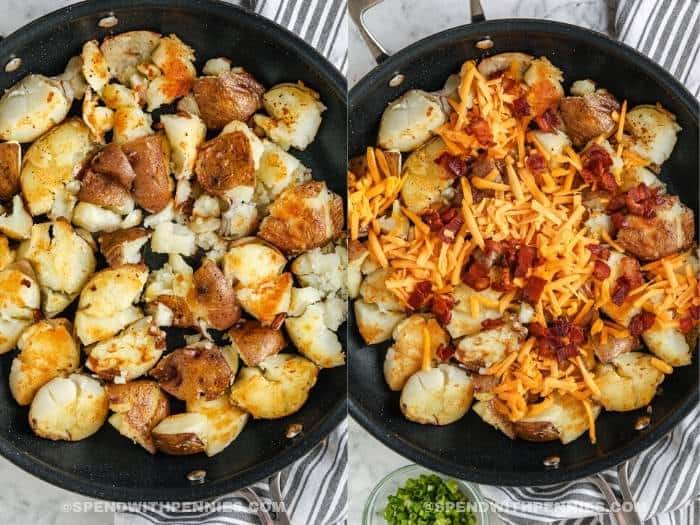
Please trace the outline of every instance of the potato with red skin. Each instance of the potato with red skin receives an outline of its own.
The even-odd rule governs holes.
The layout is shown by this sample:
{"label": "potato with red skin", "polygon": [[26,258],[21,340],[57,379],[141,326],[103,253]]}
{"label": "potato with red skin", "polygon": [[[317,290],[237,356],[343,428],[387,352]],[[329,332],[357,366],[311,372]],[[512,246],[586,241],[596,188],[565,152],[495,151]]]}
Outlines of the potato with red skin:
{"label": "potato with red skin", "polygon": [[125,264],[139,264],[142,260],[140,248],[149,240],[151,233],[144,228],[137,227],[111,232],[103,232],[98,238],[99,247],[109,266],[116,267]]}
{"label": "potato with red skin", "polygon": [[78,198],[80,201],[90,203],[102,207],[120,214],[127,214],[134,208],[134,202],[128,190],[118,182],[106,175],[88,169],[83,173]]}
{"label": "potato with red skin", "polygon": [[124,151],[120,146],[115,143],[110,143],[95,154],[90,163],[90,166],[93,171],[107,176],[114,180],[129,191],[134,181],[136,174]]}
{"label": "potato with red skin", "polygon": [[163,390],[177,398],[185,401],[192,400],[202,397],[209,400],[214,399],[222,394],[230,386],[232,379],[232,371],[226,358],[220,348],[209,344],[203,343],[175,350],[162,358],[148,374],[156,379]]}
{"label": "potato with red skin", "polygon": [[0,202],[11,200],[14,195],[20,192],[21,150],[21,145],[17,142],[5,142],[0,144]]}
{"label": "potato with red skin", "polygon": [[287,188],[272,204],[269,209],[270,213],[261,223],[259,236],[277,247],[287,255],[297,254],[324,245],[339,235],[343,226],[344,216],[342,199],[327,188],[324,181],[312,181],[298,186]]}
{"label": "potato with red skin", "polygon": [[246,122],[262,105],[262,99],[265,89],[253,76],[244,71],[231,71],[215,76],[200,76],[195,82],[193,88],[194,96],[202,117],[208,129],[221,129],[231,121],[236,120]]}
{"label": "potato with red skin", "polygon": [[148,380],[137,380],[122,384],[107,384],[107,391],[110,410],[115,412],[107,421],[121,433],[121,434],[139,444],[152,454],[156,453],[156,447],[151,434],[152,429],[170,413],[169,401],[156,382]]}
{"label": "potato with red skin", "polygon": [[160,451],[172,455],[189,455],[204,452],[207,444],[206,435],[208,424],[207,418],[202,414],[193,412],[170,415],[153,428],[151,433],[155,446]]}
{"label": "potato with red skin", "polygon": [[207,194],[223,197],[236,187],[251,187],[251,195],[255,185],[255,176],[256,164],[249,137],[244,132],[236,131],[223,134],[205,143],[200,147],[194,170],[198,181]]}
{"label": "potato with red skin", "polygon": [[584,145],[590,140],[602,134],[607,134],[613,131],[617,125],[612,116],[612,111],[619,111],[621,104],[609,93],[602,90],[582,96],[571,96],[563,98],[560,103],[560,109],[561,117],[574,144],[578,146]]}
{"label": "potato with red skin", "polygon": [[164,135],[157,134],[142,137],[120,145],[126,155],[135,173],[132,194],[137,204],[150,213],[157,213],[166,207],[170,199],[173,189],[173,183],[169,175],[169,145]]}
{"label": "potato with red skin", "polygon": [[246,366],[256,366],[266,358],[277,354],[287,346],[287,342],[282,331],[260,325],[258,322],[247,320],[229,329],[228,333],[232,343]]}
{"label": "potato with red skin", "polygon": [[188,301],[192,306],[193,313],[198,317],[205,320],[210,327],[219,330],[225,330],[239,320],[241,313],[241,308],[236,299],[236,294],[217,265],[210,259],[206,259],[204,263],[193,275],[193,284],[188,295]]}

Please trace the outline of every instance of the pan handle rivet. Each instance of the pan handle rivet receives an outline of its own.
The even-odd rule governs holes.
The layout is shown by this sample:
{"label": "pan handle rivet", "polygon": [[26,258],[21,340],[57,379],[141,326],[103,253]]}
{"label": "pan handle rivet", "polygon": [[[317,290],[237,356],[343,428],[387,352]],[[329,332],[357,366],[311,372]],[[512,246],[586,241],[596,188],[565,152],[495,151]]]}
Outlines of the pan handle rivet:
{"label": "pan handle rivet", "polygon": [[560,462],[561,461],[559,456],[554,455],[546,457],[543,461],[543,463],[545,467],[551,469],[555,469],[559,468]]}
{"label": "pan handle rivet", "polygon": [[189,481],[193,483],[198,484],[204,483],[207,473],[204,469],[197,469],[199,470],[194,470],[188,473],[186,477]]}
{"label": "pan handle rivet", "polygon": [[494,42],[488,37],[478,41],[475,45],[478,49],[485,50],[490,49],[494,46]]}
{"label": "pan handle rivet", "polygon": [[389,82],[389,87],[397,87],[403,83],[405,79],[404,75],[400,73],[397,73]]}
{"label": "pan handle rivet", "polygon": [[116,26],[119,22],[117,18],[117,17],[112,14],[108,15],[110,16],[103,17],[103,18],[99,20],[98,25],[99,27],[104,28],[111,28]]}
{"label": "pan handle rivet", "polygon": [[15,57],[8,61],[6,65],[5,66],[5,72],[13,72],[17,70],[21,65],[22,63],[22,59],[18,57]]}

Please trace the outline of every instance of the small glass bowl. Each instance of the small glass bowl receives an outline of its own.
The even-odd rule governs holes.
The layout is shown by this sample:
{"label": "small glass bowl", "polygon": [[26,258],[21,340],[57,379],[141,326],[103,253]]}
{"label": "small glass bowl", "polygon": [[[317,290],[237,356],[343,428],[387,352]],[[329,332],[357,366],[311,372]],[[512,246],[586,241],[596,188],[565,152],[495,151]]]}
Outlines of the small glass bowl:
{"label": "small glass bowl", "polygon": [[460,489],[469,501],[474,504],[472,511],[476,518],[477,525],[489,525],[489,514],[488,505],[476,485],[472,484],[431,471],[416,464],[405,466],[394,471],[381,480],[371,492],[365,506],[363,514],[363,525],[386,525],[383,515],[389,496],[393,495],[405,484],[408,479],[417,478],[422,474],[435,474],[445,480],[454,479],[459,485]]}

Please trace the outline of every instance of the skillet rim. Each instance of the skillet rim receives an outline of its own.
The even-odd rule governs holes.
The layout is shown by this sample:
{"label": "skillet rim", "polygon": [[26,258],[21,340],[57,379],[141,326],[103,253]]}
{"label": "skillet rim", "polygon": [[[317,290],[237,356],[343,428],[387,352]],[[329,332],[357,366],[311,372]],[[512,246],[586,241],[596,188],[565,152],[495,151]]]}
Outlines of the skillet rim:
{"label": "skillet rim", "polygon": [[[121,487],[115,484],[103,483],[61,469],[30,456],[0,435],[0,455],[26,472],[57,487],[89,497],[112,501],[187,501],[208,499],[235,491],[266,479],[295,462],[318,446],[347,416],[347,395],[338,400],[322,418],[312,431],[305,433],[296,441],[273,456],[243,470],[236,475],[220,481],[167,489],[152,487]],[[86,16],[109,16],[113,11],[152,7],[196,13],[204,12],[226,18],[236,17],[247,19],[247,23],[281,46],[290,50],[326,81],[332,93],[347,110],[347,81],[336,67],[309,44],[286,28],[254,12],[248,11],[237,5],[215,0],[85,0],[53,11],[26,24],[0,40],[0,55],[16,47],[30,43],[37,39],[37,33],[43,32],[46,26],[53,27]],[[216,461],[214,457],[204,461]]]}
{"label": "skillet rim", "polygon": [[[700,392],[698,383],[677,408],[647,433],[642,434],[635,440],[606,455],[594,457],[586,464],[536,472],[499,471],[456,464],[436,451],[429,451],[406,440],[385,423],[380,415],[366,409],[355,395],[348,376],[349,388],[348,403],[350,415],[372,436],[402,456],[428,468],[462,479],[478,483],[506,486],[539,486],[581,479],[618,465],[652,446],[672,430],[700,402]],[[495,32],[526,30],[566,38],[572,33],[594,43],[606,53],[624,54],[626,60],[648,73],[657,82],[676,95],[681,103],[694,118],[694,124],[697,129],[700,110],[700,104],[684,85],[659,65],[632,47],[593,30],[561,22],[527,18],[506,18],[463,25],[448,29],[422,39],[398,51],[379,64],[357,82],[349,91],[348,138],[354,134],[351,128],[353,109],[377,84],[387,71],[400,71],[399,66],[428,54],[441,47],[452,45],[459,41],[490,35]],[[348,344],[348,353],[367,349],[372,350],[378,345],[365,345],[356,349],[349,339]],[[348,375],[352,366],[352,357],[349,357]],[[349,138],[348,153],[352,156]],[[698,367],[697,360],[690,366]]]}

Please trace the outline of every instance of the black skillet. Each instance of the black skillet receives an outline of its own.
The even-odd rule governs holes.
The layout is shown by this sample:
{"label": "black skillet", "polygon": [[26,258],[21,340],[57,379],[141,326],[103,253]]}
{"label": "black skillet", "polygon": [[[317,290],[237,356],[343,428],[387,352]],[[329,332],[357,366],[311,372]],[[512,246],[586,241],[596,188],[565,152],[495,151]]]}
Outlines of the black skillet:
{"label": "black skillet", "polygon": [[[593,31],[565,24],[540,20],[509,19],[476,23],[451,29],[424,39],[389,57],[375,44],[373,51],[381,63],[350,90],[349,151],[351,157],[363,153],[367,145],[375,144],[380,116],[387,104],[409,89],[439,90],[449,75],[458,72],[463,61],[508,51],[520,51],[548,58],[563,71],[568,86],[574,79],[591,78],[631,105],[660,102],[677,116],[682,129],[672,156],[664,165],[661,177],[675,194],[698,215],[698,103],[680,83],[660,67],[633,49]],[[361,338],[351,315],[348,328],[350,413],[367,430],[390,448],[418,463],[449,475],[485,484],[519,486],[548,484],[578,479],[622,463],[658,441],[672,429],[698,402],[697,356],[693,365],[677,369],[663,383],[663,392],[652,401],[651,424],[642,431],[635,431],[635,421],[642,412],[601,414],[597,422],[598,444],[592,445],[585,436],[564,447],[559,442],[537,443],[511,440],[485,423],[471,410],[462,420],[444,427],[421,426],[405,419],[399,410],[399,395],[388,390],[382,374],[382,364],[388,343],[367,348]],[[542,462],[547,456],[560,456],[559,469],[547,469]],[[485,53],[474,46],[488,35],[495,45]],[[351,12],[358,20],[362,14],[359,5],[376,3],[351,1]],[[389,82],[399,72],[406,77],[399,87],[390,87]]]}
{"label": "black skillet", "polygon": [[[13,353],[0,357],[0,453],[21,468],[55,485],[93,497],[116,500],[193,500],[215,496],[238,489],[265,478],[287,466],[321,442],[346,414],[346,369],[342,367],[322,371],[306,405],[295,415],[277,421],[252,421],[233,444],[212,459],[202,455],[176,457],[159,454],[152,456],[120,435],[107,423],[96,435],[77,443],[53,442],[36,437],[29,428],[26,408],[18,407],[10,394],[7,380]],[[311,47],[283,28],[261,17],[229,4],[206,0],[106,0],[81,3],[59,10],[31,23],[0,42],[0,64],[5,65],[13,56],[23,59],[18,71],[0,74],[0,88],[5,89],[30,72],[53,75],[61,73],[70,57],[79,53],[84,42],[127,30],[148,29],[166,34],[174,33],[196,50],[198,72],[207,58],[226,55],[268,87],[280,82],[301,80],[319,92],[327,109],[317,138],[307,151],[294,153],[337,193],[345,195],[347,97],[345,81],[337,70]],[[194,486],[185,477],[194,469],[206,469],[206,482]],[[303,423],[303,433],[292,440],[284,437],[288,424]],[[110,13],[117,17],[119,23],[111,29],[98,28],[98,22]]]}

